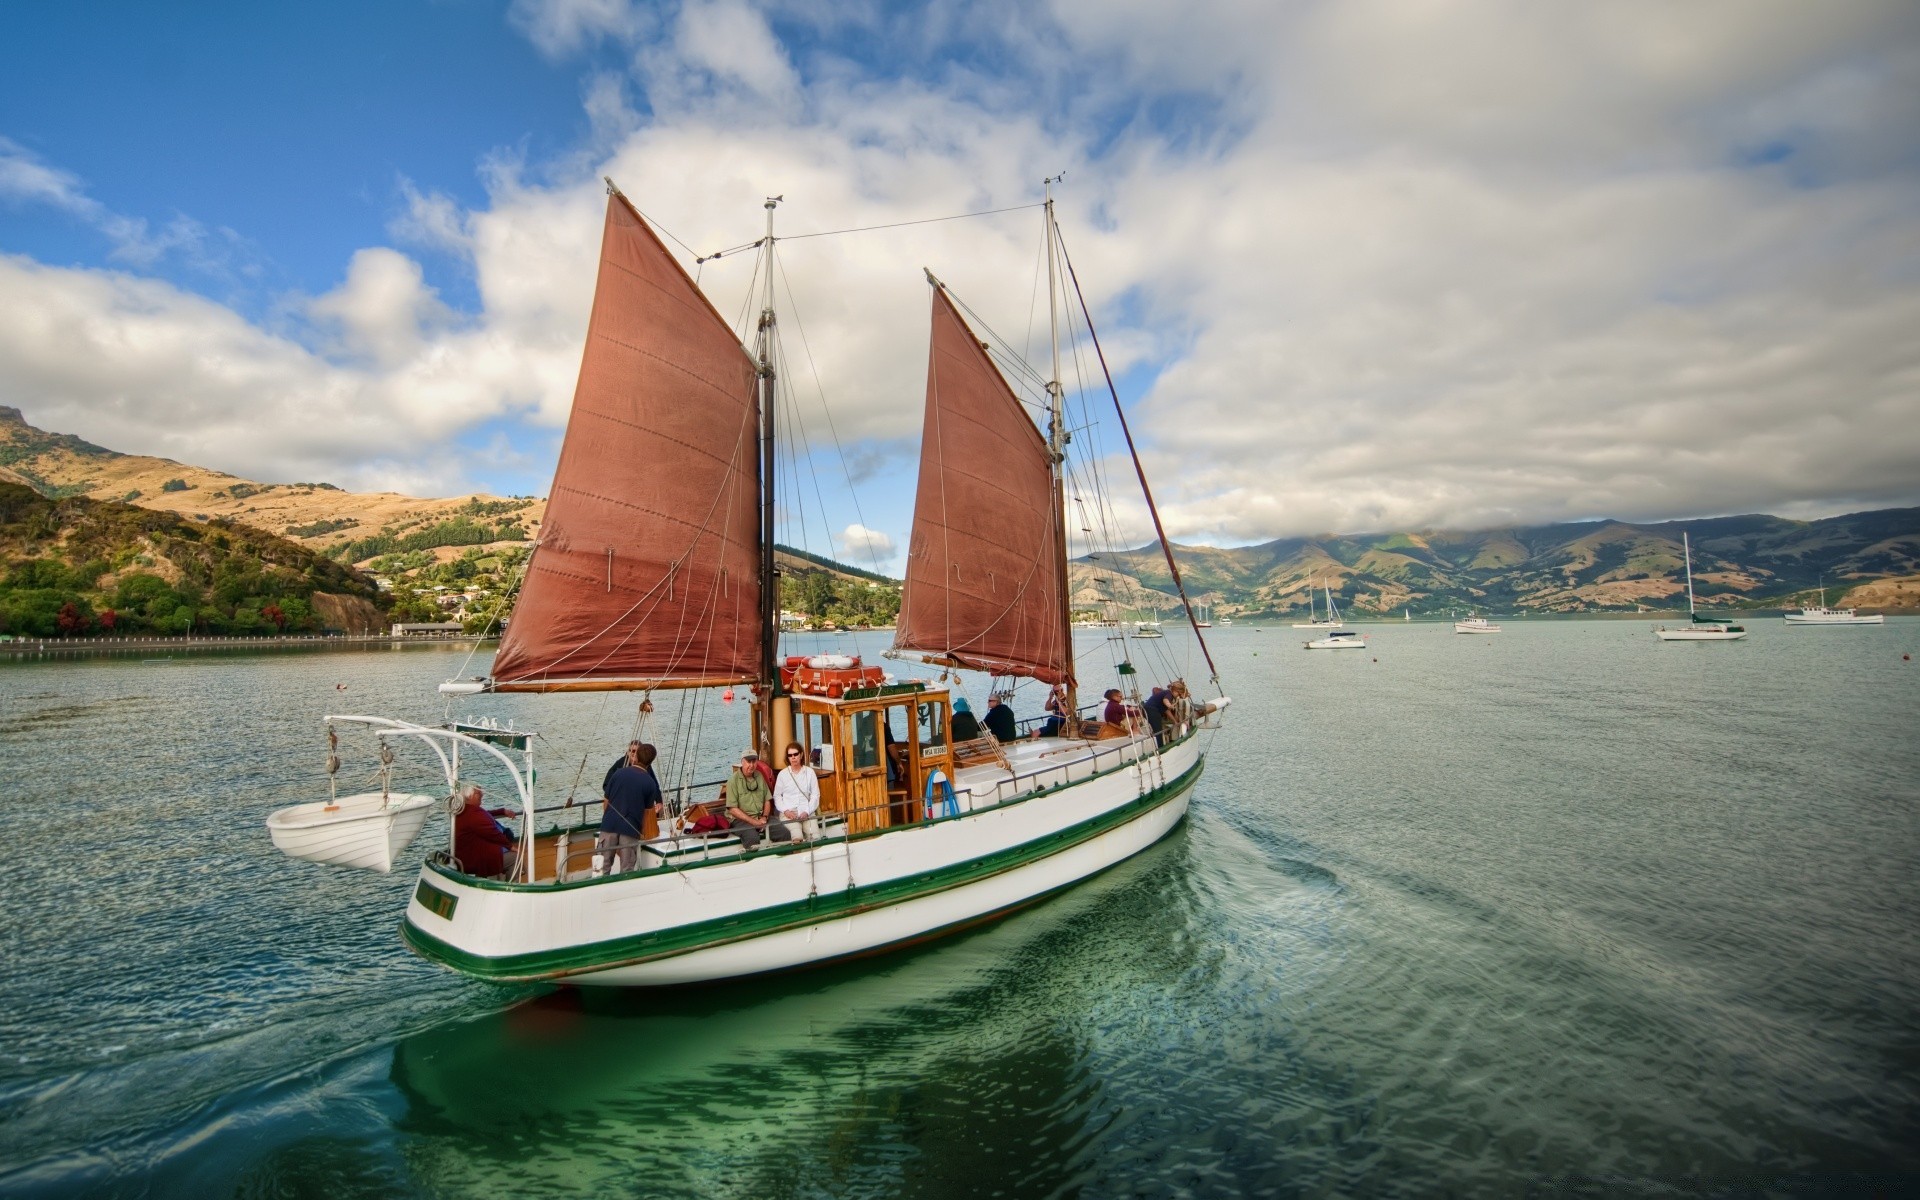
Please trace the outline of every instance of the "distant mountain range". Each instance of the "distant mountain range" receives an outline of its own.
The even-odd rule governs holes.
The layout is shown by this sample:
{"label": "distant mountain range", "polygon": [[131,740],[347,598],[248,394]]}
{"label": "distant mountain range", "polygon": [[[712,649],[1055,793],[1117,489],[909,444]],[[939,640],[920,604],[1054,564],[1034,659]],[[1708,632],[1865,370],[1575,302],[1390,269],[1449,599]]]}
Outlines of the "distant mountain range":
{"label": "distant mountain range", "polygon": [[[1701,606],[1712,608],[1781,608],[1815,601],[1823,580],[1831,603],[1878,609],[1920,608],[1920,508],[1870,511],[1808,522],[1756,515],[1644,524],[1602,521],[1461,531],[1434,530],[1380,534],[1286,538],[1247,547],[1174,546],[1189,595],[1213,604],[1218,614],[1258,619],[1305,613],[1310,592],[1329,586],[1342,609],[1373,614],[1432,613],[1453,609],[1563,613],[1685,609],[1683,530],[1692,541],[1695,592]],[[1075,606],[1172,607],[1177,603],[1159,543],[1078,559],[1071,567]]]}
{"label": "distant mountain range", "polygon": [[[1814,598],[1824,580],[1831,603],[1872,609],[1920,609],[1920,509],[1889,509],[1803,522],[1757,514],[1652,524],[1600,521],[1460,531],[1448,530],[1287,538],[1245,547],[1175,546],[1190,595],[1214,605],[1218,615],[1261,619],[1305,613],[1308,591],[1330,586],[1343,609],[1380,614],[1467,609],[1564,613],[1684,609],[1685,601],[1681,532],[1693,539],[1695,589],[1702,606],[1725,608],[1789,607]],[[280,535],[341,561],[364,562],[382,554],[427,547],[444,559],[493,537],[516,542],[537,534],[546,501],[476,495],[431,499],[345,492],[327,483],[261,483],[160,458],[117,453],[75,437],[33,428],[16,408],[0,406],[0,481],[23,484],[52,499],[80,496],[123,502],[200,520],[223,518]],[[1177,602],[1157,542],[1139,548],[1080,558],[1069,566],[1075,607],[1172,608]],[[777,560],[792,574],[825,571],[845,580],[880,580],[865,570],[782,545]]]}
{"label": "distant mountain range", "polygon": [[544,500],[476,495],[422,499],[394,493],[351,493],[325,482],[265,483],[157,457],[125,454],[93,444],[73,435],[43,431],[28,423],[18,408],[0,406],[0,482],[24,483],[50,499],[81,497],[126,503],[199,520],[226,518],[287,538],[332,557],[358,562],[398,549],[434,548],[457,554],[457,547],[491,542],[504,528],[505,540],[524,540],[544,515]]}

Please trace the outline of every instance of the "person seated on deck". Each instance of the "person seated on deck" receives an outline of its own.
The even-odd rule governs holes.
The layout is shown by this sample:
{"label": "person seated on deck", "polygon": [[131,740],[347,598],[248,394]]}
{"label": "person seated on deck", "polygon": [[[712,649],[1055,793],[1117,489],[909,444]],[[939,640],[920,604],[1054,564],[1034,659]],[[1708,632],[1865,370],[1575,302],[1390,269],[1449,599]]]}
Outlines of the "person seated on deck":
{"label": "person seated on deck", "polygon": [[1045,710],[1048,715],[1045,721],[1032,735],[1036,738],[1048,738],[1058,736],[1066,725],[1065,708],[1065,688],[1057,684],[1052,687],[1045,705]]}
{"label": "person seated on deck", "polygon": [[1167,723],[1168,719],[1168,703],[1171,698],[1167,688],[1155,685],[1149,697],[1142,705],[1141,710],[1157,740],[1163,745],[1168,739]]}
{"label": "person seated on deck", "polygon": [[482,878],[512,877],[518,865],[517,838],[499,823],[496,817],[511,815],[512,810],[482,808],[483,791],[478,785],[467,784],[456,794],[453,856],[462,872]]}
{"label": "person seated on deck", "polygon": [[773,803],[780,819],[774,822],[769,834],[776,841],[815,840],[820,836],[816,817],[821,799],[818,780],[812,767],[807,764],[801,747],[795,744],[787,747],[785,768],[779,772],[773,795]]}
{"label": "person seated on deck", "polygon": [[596,853],[604,855],[607,873],[630,871],[636,864],[638,847],[662,800],[661,791],[651,769],[656,751],[650,744],[640,743],[631,763],[611,773],[606,791],[606,803],[595,847]]}
{"label": "person seated on deck", "polygon": [[738,835],[742,848],[749,852],[757,848],[770,818],[772,787],[762,769],[763,765],[756,751],[751,748],[743,752],[740,763],[730,773],[725,789],[730,826]]}
{"label": "person seated on deck", "polygon": [[956,698],[953,703],[953,709],[951,723],[952,738],[956,742],[972,741],[981,735],[981,727],[978,720],[971,711],[969,703],[965,698]]}
{"label": "person seated on deck", "polygon": [[1132,732],[1129,720],[1129,715],[1120,690],[1116,688],[1109,688],[1104,695],[1106,702],[1103,712],[1103,737],[1115,737],[1128,736]]}
{"label": "person seated on deck", "polygon": [[1169,685],[1167,709],[1168,716],[1173,726],[1175,739],[1188,732],[1193,718],[1194,707],[1188,686],[1183,679],[1176,679]]}
{"label": "person seated on deck", "polygon": [[988,709],[983,723],[999,742],[1005,744],[1016,740],[1018,736],[1016,719],[1010,704],[999,694],[990,694],[988,700]]}

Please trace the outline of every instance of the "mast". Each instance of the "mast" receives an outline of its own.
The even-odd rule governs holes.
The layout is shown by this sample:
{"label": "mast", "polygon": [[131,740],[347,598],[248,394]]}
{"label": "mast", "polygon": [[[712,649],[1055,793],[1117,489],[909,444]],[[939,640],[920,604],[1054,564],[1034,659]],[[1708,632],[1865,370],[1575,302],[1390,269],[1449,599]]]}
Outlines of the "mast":
{"label": "mast", "polygon": [[1686,576],[1689,601],[1689,612],[1691,617],[1695,612],[1695,606],[1693,586],[1691,573],[1690,552],[1690,544],[1687,532],[1683,530],[1683,551],[1685,559]]}
{"label": "mast", "polygon": [[1065,652],[1066,677],[1066,703],[1062,714],[1072,735],[1079,735],[1077,676],[1073,649],[1067,535],[1065,517],[1065,447],[1071,439],[1065,424],[1058,327],[1057,236],[1051,188],[1064,174],[1045,179],[1044,211],[1048,275],[1051,371],[1047,386],[1050,416],[1048,438],[1053,477],[1054,520],[1059,550],[1058,575],[1060,582],[1059,626]]}
{"label": "mast", "polygon": [[774,392],[776,372],[771,358],[775,327],[774,292],[774,209],[784,196],[766,198],[765,289],[757,336],[758,412],[760,431],[759,485],[761,505],[760,529],[761,627],[761,678],[764,683],[766,709],[763,727],[771,731],[774,700],[780,687],[777,654],[779,599],[775,560],[775,469],[776,465]]}

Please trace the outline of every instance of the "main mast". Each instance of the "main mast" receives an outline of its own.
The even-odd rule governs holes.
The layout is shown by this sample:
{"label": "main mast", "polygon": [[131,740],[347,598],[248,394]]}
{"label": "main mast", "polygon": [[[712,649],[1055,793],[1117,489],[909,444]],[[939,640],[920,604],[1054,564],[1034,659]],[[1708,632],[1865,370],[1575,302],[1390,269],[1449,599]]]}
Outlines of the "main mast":
{"label": "main mast", "polygon": [[769,731],[767,752],[779,753],[786,739],[779,735],[774,718],[780,679],[778,668],[779,600],[775,560],[775,369],[771,358],[775,328],[774,291],[774,209],[783,197],[766,198],[766,232],[764,244],[765,291],[757,332],[758,411],[760,430],[760,453],[759,482],[761,505],[761,650],[760,677],[764,687],[763,729]]}
{"label": "main mast", "polygon": [[1054,176],[1045,180],[1044,212],[1048,271],[1051,356],[1051,374],[1047,386],[1050,416],[1048,439],[1054,483],[1054,521],[1059,549],[1058,576],[1060,587],[1059,632],[1064,653],[1066,702],[1064,716],[1071,737],[1079,734],[1077,678],[1071,619],[1071,593],[1068,570],[1068,552],[1065,516],[1065,449],[1071,438],[1065,425],[1058,324],[1057,240],[1051,186],[1063,176]]}

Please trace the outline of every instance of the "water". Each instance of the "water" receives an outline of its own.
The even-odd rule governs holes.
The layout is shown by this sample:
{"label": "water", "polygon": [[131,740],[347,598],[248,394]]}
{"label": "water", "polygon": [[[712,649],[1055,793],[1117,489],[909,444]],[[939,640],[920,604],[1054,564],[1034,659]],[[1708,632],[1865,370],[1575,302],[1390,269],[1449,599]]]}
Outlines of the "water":
{"label": "water", "polygon": [[[1056,900],[975,934],[858,967],[668,994],[600,994],[476,984],[412,958],[395,935],[411,876],[343,872],[283,859],[268,846],[263,816],[324,786],[319,716],[333,710],[433,718],[432,684],[459,666],[450,651],[30,664],[0,668],[0,845],[5,845],[5,955],[0,960],[0,1192],[23,1195],[241,1195],[1160,1196],[1588,1192],[1784,1194],[1920,1190],[1919,933],[1920,737],[1920,620],[1877,629],[1795,630],[1760,621],[1746,643],[1659,645],[1642,622],[1511,622],[1499,637],[1459,638],[1434,625],[1378,625],[1367,653],[1304,653],[1294,630],[1216,629],[1211,637],[1236,703],[1181,831],[1141,857]],[[474,707],[539,723],[543,786],[565,784],[585,755],[588,788],[627,737],[623,698],[494,698]],[[366,747],[350,742],[346,774],[365,779]],[[713,706],[710,722],[745,724],[739,707]]]}

